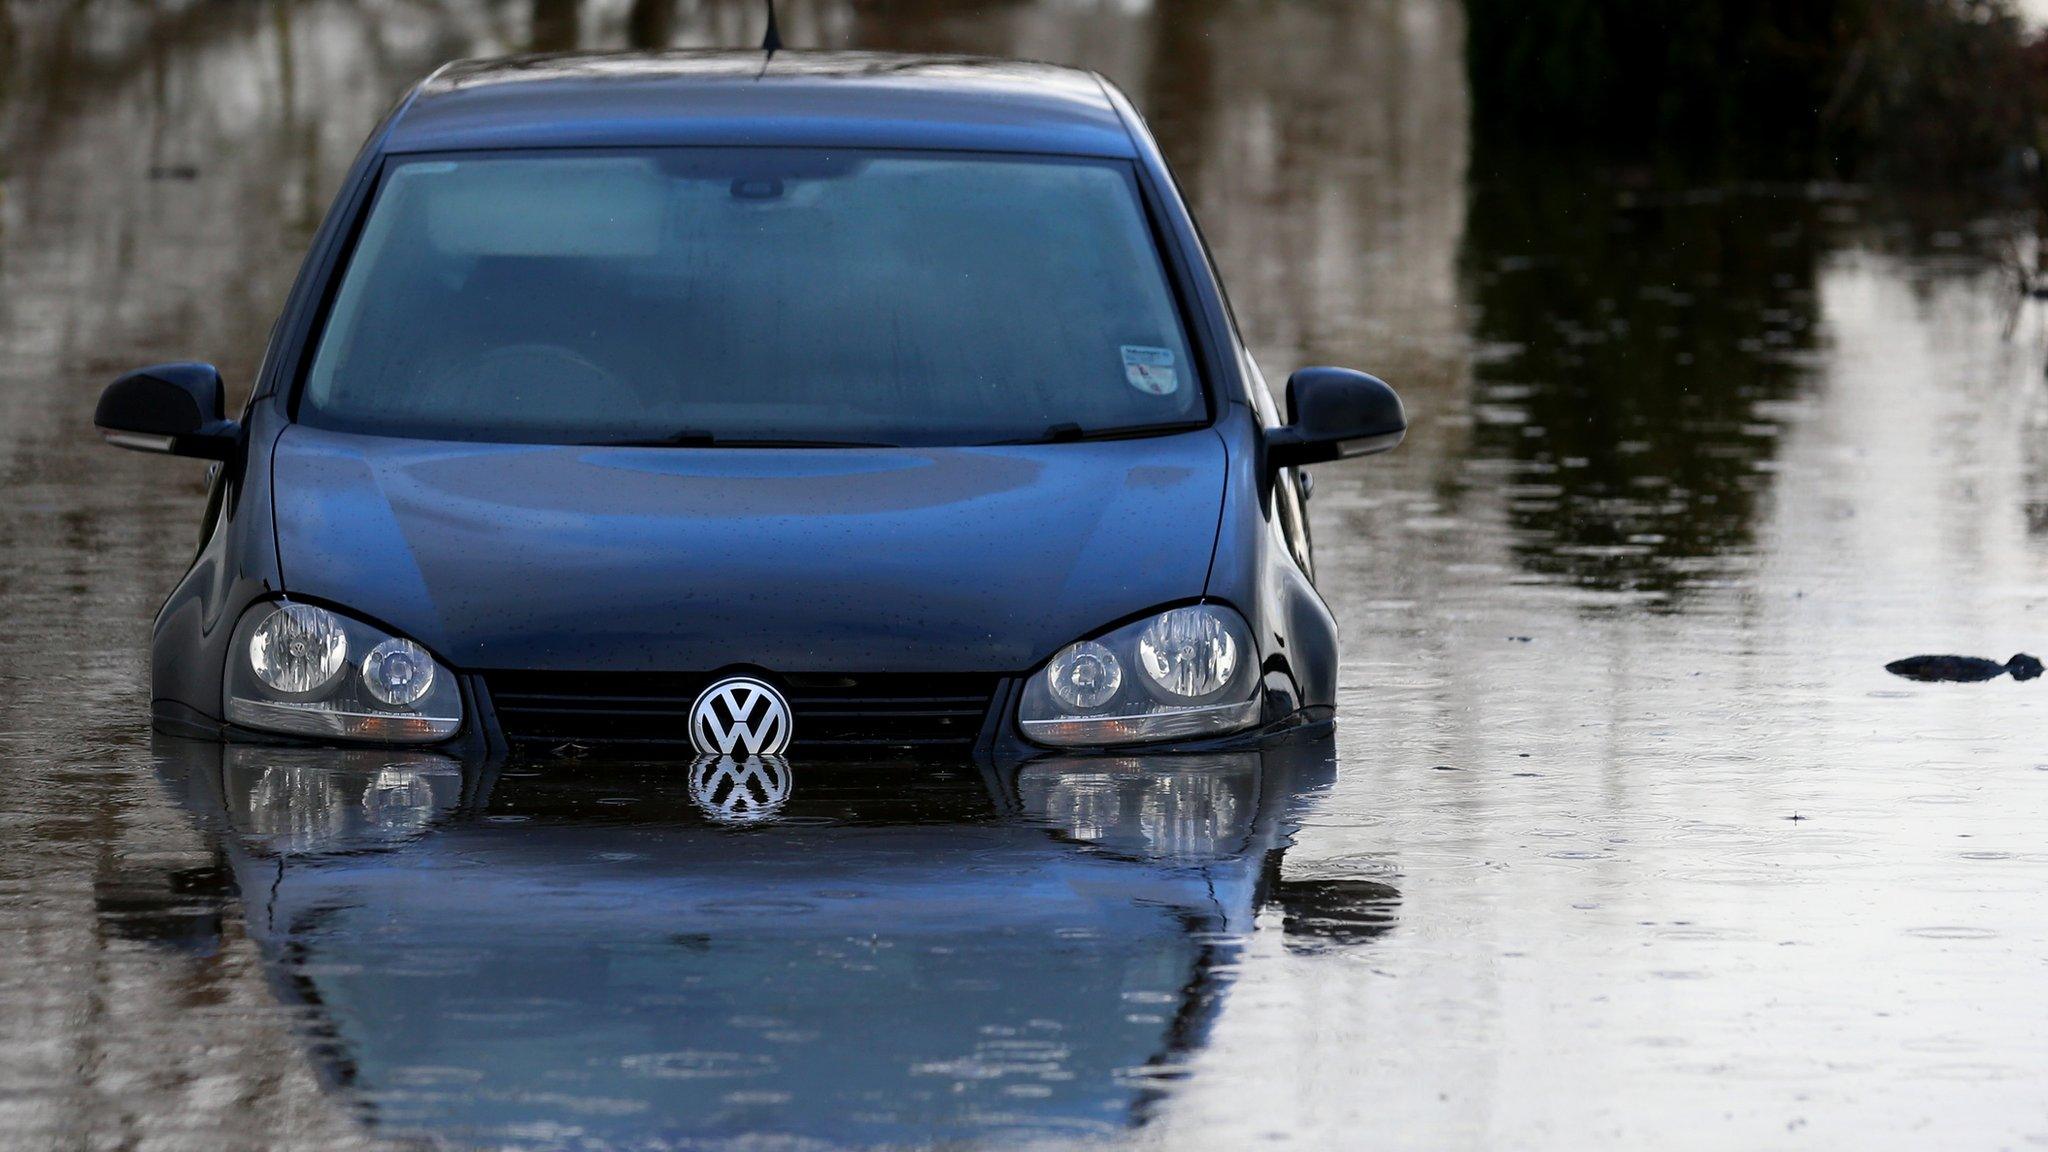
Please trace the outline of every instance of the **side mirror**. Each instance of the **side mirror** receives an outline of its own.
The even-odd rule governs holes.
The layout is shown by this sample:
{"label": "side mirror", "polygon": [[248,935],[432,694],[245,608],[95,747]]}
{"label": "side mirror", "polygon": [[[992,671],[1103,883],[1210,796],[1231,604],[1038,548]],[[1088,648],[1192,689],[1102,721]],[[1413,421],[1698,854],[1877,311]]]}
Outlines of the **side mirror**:
{"label": "side mirror", "polygon": [[189,363],[155,365],[122,375],[102,393],[93,419],[105,442],[122,448],[224,461],[231,455],[238,436],[238,424],[224,417],[224,390],[220,374],[211,364]]}
{"label": "side mirror", "polygon": [[1407,423],[1402,403],[1392,387],[1372,376],[1343,368],[1317,367],[1300,369],[1289,378],[1287,386],[1288,425],[1266,430],[1267,461],[1272,468],[1304,465],[1389,451],[1404,439]]}

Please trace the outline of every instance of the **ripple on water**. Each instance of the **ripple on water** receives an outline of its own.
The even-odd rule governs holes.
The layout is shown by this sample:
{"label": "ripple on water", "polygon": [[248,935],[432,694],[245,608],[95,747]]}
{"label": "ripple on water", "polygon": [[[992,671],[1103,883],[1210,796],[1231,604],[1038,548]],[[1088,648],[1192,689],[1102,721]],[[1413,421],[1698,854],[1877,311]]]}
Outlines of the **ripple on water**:
{"label": "ripple on water", "polygon": [[1712,929],[1689,926],[1662,928],[1656,933],[1660,939],[1668,941],[1685,942],[1696,942],[1717,941],[1725,938],[1724,934]]}
{"label": "ripple on water", "polygon": [[1909,1038],[1900,1042],[1899,1047],[1903,1051],[1925,1054],[1952,1055],[1979,1051],[1982,1047],[1981,1041],[1974,1037],[1956,1034],[1939,1035]]}
{"label": "ripple on water", "polygon": [[1287,862],[1287,875],[1304,879],[1342,880],[1346,879],[1387,881],[1401,878],[1401,871],[1397,862],[1391,857],[1377,853],[1336,856],[1318,860],[1298,861],[1291,859]]}
{"label": "ripple on water", "polygon": [[420,1088],[474,1084],[482,1081],[485,1075],[478,1069],[462,1066],[434,1065],[404,1065],[393,1068],[393,1076],[397,1082]]}
{"label": "ripple on water", "polygon": [[701,914],[717,916],[784,916],[807,915],[817,911],[817,906],[809,901],[792,899],[742,899],[705,901],[697,906]]}
{"label": "ripple on water", "polygon": [[1989,1082],[2010,1079],[2022,1076],[2034,1077],[2038,1075],[2038,1069],[2022,1069],[2014,1065],[1989,1062],[1958,1062],[1923,1066],[1913,1070],[1916,1075],[1929,1079],[1956,1082]]}
{"label": "ripple on water", "polygon": [[682,1050],[631,1055],[622,1059],[621,1064],[628,1071],[651,1078],[689,1080],[753,1077],[772,1073],[776,1068],[776,1061],[765,1053],[742,1053],[686,1049]]}
{"label": "ripple on water", "polygon": [[794,1098],[794,1094],[786,1091],[759,1090],[757,1091],[739,1091],[727,1093],[721,1096],[721,1102],[733,1106],[743,1107],[748,1106],[762,1107],[789,1104]]}
{"label": "ripple on water", "polygon": [[1998,938],[1999,933],[1991,929],[1967,926],[1925,926],[1905,929],[1907,935],[1928,939],[1947,940],[1982,940]]}

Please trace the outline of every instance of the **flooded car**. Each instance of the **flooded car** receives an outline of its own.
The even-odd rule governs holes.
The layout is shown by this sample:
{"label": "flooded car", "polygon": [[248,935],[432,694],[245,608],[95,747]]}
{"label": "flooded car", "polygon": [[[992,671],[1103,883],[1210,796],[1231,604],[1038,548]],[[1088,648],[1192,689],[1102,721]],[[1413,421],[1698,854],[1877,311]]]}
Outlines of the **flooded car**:
{"label": "flooded car", "polygon": [[1052,749],[1214,747],[1329,726],[1336,702],[1337,629],[1313,582],[1302,465],[1392,449],[1407,428],[1400,400],[1381,380],[1341,368],[1304,368],[1287,381],[1284,416],[1245,350],[1194,224],[1152,139],[1124,96],[1091,72],[974,59],[847,54],[678,53],[541,57],[448,65],[411,92],[368,140],[315,238],[239,421],[225,418],[221,375],[207,364],[168,364],[125,375],[103,395],[95,420],[110,444],[217,461],[202,547],[154,624],[152,714],[159,730],[192,736],[441,746],[465,752],[671,747],[708,754],[917,750],[1013,759]]}

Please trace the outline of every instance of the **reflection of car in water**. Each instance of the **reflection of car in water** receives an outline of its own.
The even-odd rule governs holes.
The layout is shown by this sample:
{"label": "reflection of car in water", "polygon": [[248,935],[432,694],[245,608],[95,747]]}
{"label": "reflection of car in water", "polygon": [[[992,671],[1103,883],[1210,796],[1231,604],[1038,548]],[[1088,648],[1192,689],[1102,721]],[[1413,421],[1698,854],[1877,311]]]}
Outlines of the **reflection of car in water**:
{"label": "reflection of car in water", "polygon": [[1137,1124],[1204,1037],[1243,939],[1263,907],[1354,937],[1385,930],[1392,891],[1373,886],[1330,915],[1292,906],[1278,874],[1291,816],[1327,773],[1327,745],[1199,757],[1044,761],[1000,774],[884,766],[778,766],[788,787],[774,810],[737,826],[690,772],[625,766],[594,771],[476,768],[424,754],[314,752],[164,740],[163,774],[217,835],[247,920],[284,992],[309,1007],[321,1064],[381,1132],[498,1145],[653,1146],[766,1133],[854,1146],[943,1141],[993,1129],[1073,1137]]}

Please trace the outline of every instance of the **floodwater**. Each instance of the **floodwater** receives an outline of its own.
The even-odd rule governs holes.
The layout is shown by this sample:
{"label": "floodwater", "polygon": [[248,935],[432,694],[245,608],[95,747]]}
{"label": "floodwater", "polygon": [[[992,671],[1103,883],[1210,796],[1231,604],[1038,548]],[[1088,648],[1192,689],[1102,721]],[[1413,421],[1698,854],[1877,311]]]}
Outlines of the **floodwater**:
{"label": "floodwater", "polygon": [[758,35],[754,3],[92,4],[0,7],[0,1108],[5,1148],[694,1147],[2022,1147],[2048,1144],[2048,681],[1920,685],[1883,671],[1902,655],[2048,650],[2048,313],[2015,287],[2036,249],[2031,215],[1981,206],[1901,204],[1857,187],[1682,182],[1488,152],[1470,139],[1461,10],[1449,0],[1313,4],[785,2],[794,44],[973,51],[1084,63],[1120,81],[1150,116],[1200,213],[1267,375],[1323,361],[1374,369],[1403,390],[1416,426],[1395,455],[1320,469],[1312,505],[1321,586],[1342,623],[1345,661],[1334,765],[1324,755],[1058,763],[1010,774],[758,765],[716,773],[523,765],[494,773],[426,757],[264,753],[155,742],[146,731],[145,624],[190,551],[201,503],[200,466],[98,449],[88,426],[97,389],[126,366],[196,356],[245,385],[298,256],[358,140],[397,92],[444,57],[576,44],[745,44]]}

